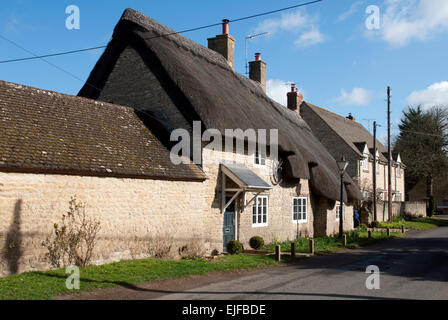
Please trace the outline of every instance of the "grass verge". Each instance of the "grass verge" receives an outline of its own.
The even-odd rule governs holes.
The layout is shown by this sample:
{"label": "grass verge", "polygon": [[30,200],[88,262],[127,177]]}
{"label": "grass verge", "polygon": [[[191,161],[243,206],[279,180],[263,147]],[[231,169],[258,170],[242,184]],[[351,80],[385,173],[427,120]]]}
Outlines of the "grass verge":
{"label": "grass verge", "polygon": [[[367,231],[355,230],[356,231],[346,232],[347,238],[347,248],[355,248],[371,244],[383,240],[397,238],[403,235],[400,233],[392,233],[388,237],[386,231],[382,232],[372,232],[372,236],[369,240]],[[339,237],[316,237],[314,240],[314,248],[315,254],[324,254],[331,253],[343,248],[342,241]],[[296,240],[296,252],[301,253],[309,253],[309,239],[301,238]],[[265,246],[262,250],[275,250],[275,245],[280,245],[282,251],[286,252],[290,251],[291,241],[285,241],[287,242],[273,243]]]}
{"label": "grass verge", "polygon": [[[216,271],[226,271],[258,268],[278,264],[273,256],[253,255],[226,255],[210,261],[201,259],[195,260],[168,260],[152,258],[137,260],[129,260],[98,266],[93,265],[80,269],[80,290],[87,290],[137,284],[161,279],[176,278],[192,275],[198,275]],[[68,276],[63,268],[44,272],[31,272],[0,278],[0,300],[11,299],[50,299],[55,296],[70,291],[66,287],[65,283]]]}
{"label": "grass verge", "polygon": [[403,224],[406,229],[419,230],[427,230],[438,227],[443,226],[448,226],[448,221],[435,217],[427,217],[423,218],[418,218],[406,219],[402,218],[391,223],[383,222],[379,222],[378,225],[379,227],[388,228],[386,227],[393,228],[401,228]]}

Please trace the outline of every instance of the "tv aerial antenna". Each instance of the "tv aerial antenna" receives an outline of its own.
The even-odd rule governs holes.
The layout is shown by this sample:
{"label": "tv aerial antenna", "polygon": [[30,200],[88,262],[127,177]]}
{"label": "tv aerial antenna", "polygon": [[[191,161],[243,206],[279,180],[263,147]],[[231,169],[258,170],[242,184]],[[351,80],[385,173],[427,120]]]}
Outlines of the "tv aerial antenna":
{"label": "tv aerial antenna", "polygon": [[265,32],[261,33],[252,35],[249,35],[245,37],[245,63],[246,71],[245,73],[246,75],[249,74],[248,59],[247,48],[248,40],[250,40],[256,37],[265,35],[269,33],[270,32]]}

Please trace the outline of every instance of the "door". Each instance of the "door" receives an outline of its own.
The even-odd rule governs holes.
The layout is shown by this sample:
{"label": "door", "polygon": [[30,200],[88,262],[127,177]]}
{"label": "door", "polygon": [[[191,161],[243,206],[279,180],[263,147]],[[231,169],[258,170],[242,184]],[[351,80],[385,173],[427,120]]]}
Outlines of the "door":
{"label": "door", "polygon": [[[223,252],[227,252],[226,248],[227,244],[230,240],[235,240],[235,201],[233,201],[226,209],[224,213],[223,222]],[[230,200],[230,198],[226,198],[226,202]]]}

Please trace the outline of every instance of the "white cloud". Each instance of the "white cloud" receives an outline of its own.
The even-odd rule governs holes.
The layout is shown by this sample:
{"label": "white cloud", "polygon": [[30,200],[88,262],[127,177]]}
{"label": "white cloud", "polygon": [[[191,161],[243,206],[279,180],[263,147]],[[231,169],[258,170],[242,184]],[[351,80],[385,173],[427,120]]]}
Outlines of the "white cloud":
{"label": "white cloud", "polygon": [[[285,81],[277,79],[269,79],[266,83],[266,92],[269,97],[275,101],[283,105],[283,106],[287,106],[287,94],[290,90],[292,82]],[[298,88],[297,87],[297,91],[304,95],[304,93],[302,89]]]}
{"label": "white cloud", "polygon": [[427,89],[412,92],[407,99],[408,104],[415,106],[420,105],[425,108],[436,106],[448,106],[448,81],[443,81],[441,82],[435,83],[426,88]]}
{"label": "white cloud", "polygon": [[403,46],[407,44],[412,40],[418,40],[422,41],[431,37],[440,32],[448,30],[448,0],[385,0],[385,12],[382,16],[381,27],[380,32],[383,40],[394,46]]}
{"label": "white cloud", "polygon": [[341,91],[341,95],[337,98],[333,100],[337,102],[338,102],[342,104],[351,105],[365,106],[369,104],[370,104],[371,98],[372,95],[370,91],[362,88],[353,88],[351,92],[346,92],[344,88]]}
{"label": "white cloud", "polygon": [[343,13],[338,17],[338,21],[343,21],[345,20],[357,12],[359,8],[365,1],[357,1],[353,3],[348,10]]}
{"label": "white cloud", "polygon": [[312,29],[304,33],[295,41],[295,45],[298,47],[308,47],[325,41],[325,37],[318,29],[313,26]]}
{"label": "white cloud", "polygon": [[325,41],[325,36],[320,31],[317,25],[318,19],[299,10],[291,12],[283,13],[279,19],[268,19],[263,21],[257,26],[253,32],[253,34],[268,32],[268,36],[273,36],[279,32],[289,32],[300,35],[294,43],[298,47],[306,47]]}

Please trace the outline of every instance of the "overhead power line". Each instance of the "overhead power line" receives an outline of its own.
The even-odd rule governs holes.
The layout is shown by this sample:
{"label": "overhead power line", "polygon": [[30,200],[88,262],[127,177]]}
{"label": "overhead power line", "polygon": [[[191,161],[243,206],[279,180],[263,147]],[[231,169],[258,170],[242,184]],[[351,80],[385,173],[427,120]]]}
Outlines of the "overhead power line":
{"label": "overhead power line", "polygon": [[[28,50],[27,50],[22,47],[21,48],[34,56],[29,57],[12,59],[0,61],[0,64],[31,60],[39,59],[72,54],[107,48],[107,45],[101,45],[99,46],[79,49],[50,54],[42,55],[37,55]],[[313,4],[318,2],[322,2],[324,0],[314,0],[316,1],[311,1],[284,8],[279,9],[248,16],[235,19],[229,20],[229,23],[239,22],[245,20],[280,12],[289,10]],[[144,40],[149,40],[179,34],[195,31],[212,27],[221,25],[222,21],[218,23],[216,23],[198,27],[192,28],[170,33],[158,35],[146,38]],[[9,42],[17,46],[14,42],[1,35],[0,37]]]}

